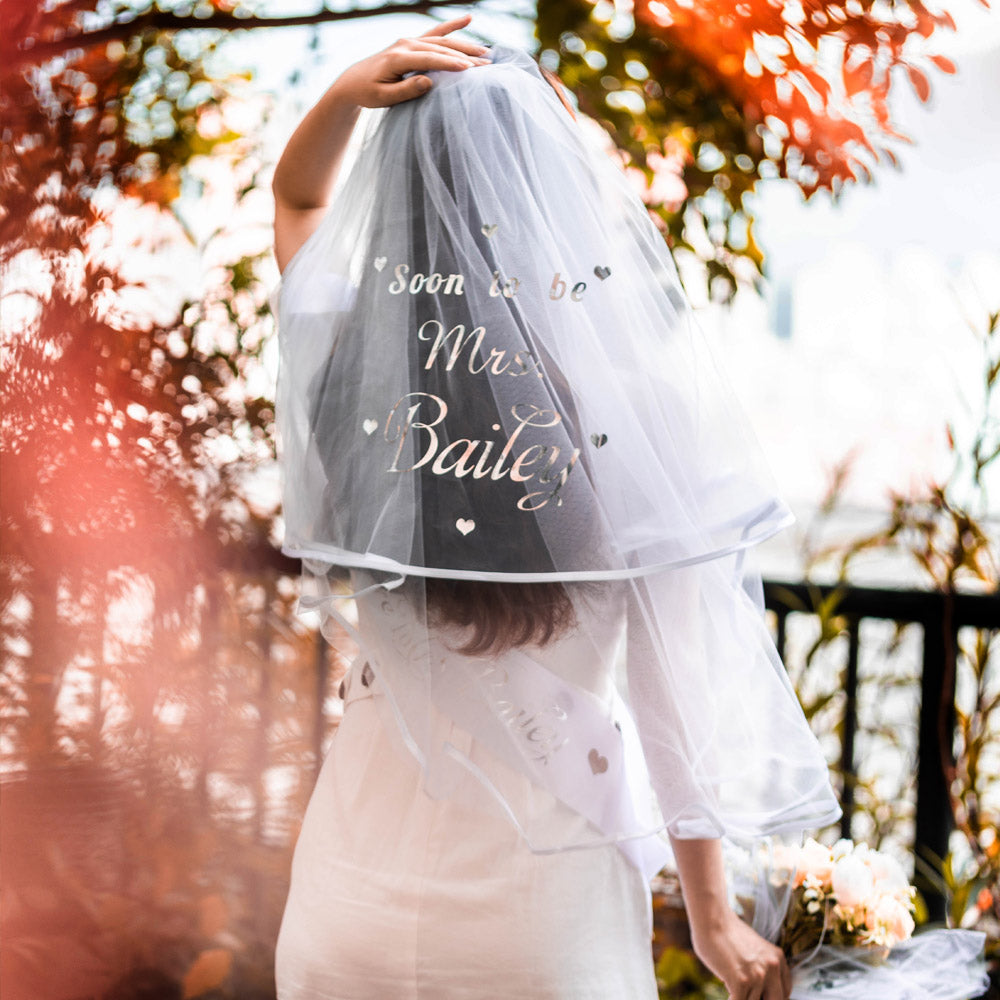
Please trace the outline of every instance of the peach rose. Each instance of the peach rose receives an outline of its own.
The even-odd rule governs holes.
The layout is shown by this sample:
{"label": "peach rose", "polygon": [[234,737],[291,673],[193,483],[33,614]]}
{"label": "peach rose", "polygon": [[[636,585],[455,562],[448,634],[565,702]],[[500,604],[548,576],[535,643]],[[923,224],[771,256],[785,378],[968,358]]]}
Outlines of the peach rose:
{"label": "peach rose", "polygon": [[829,886],[834,866],[833,857],[829,848],[810,837],[804,843],[798,854],[798,868],[796,876],[796,885],[801,885],[807,876],[811,876],[825,886]]}
{"label": "peach rose", "polygon": [[909,938],[912,934],[915,926],[913,918],[907,907],[897,899],[890,896],[884,896],[879,899],[872,912],[876,923],[884,929],[884,944],[892,946]]}

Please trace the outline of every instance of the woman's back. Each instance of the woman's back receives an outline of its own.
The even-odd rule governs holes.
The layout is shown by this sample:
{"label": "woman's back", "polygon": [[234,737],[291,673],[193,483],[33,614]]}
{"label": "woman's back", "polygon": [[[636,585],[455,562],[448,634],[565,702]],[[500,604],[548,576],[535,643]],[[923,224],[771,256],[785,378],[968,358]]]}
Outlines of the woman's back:
{"label": "woman's back", "polygon": [[[648,886],[638,870],[615,845],[549,854],[533,853],[481,777],[502,788],[506,803],[559,840],[585,842],[599,833],[581,814],[498,758],[487,746],[438,711],[432,713],[433,741],[452,746],[482,774],[468,777],[477,793],[433,799],[426,792],[417,761],[397,744],[396,726],[386,727],[385,696],[376,671],[358,662],[345,678],[345,711],[306,814],[295,855],[292,884],[276,956],[279,1000],[317,1000],[321,998],[536,998],[655,998],[650,948],[651,920]],[[515,648],[495,656],[468,656],[453,649],[461,634],[452,628],[432,633],[433,662],[458,684],[482,676],[501,699],[505,682],[525,655],[612,713],[615,661],[624,626],[623,605],[605,600],[588,628],[575,628],[543,647]],[[383,607],[386,595],[372,593],[358,599],[360,634],[371,639],[374,630],[401,628],[408,610],[402,597]],[[511,705],[511,725],[522,727],[527,753],[545,744],[527,734],[546,735],[552,716],[535,711],[530,717]]]}

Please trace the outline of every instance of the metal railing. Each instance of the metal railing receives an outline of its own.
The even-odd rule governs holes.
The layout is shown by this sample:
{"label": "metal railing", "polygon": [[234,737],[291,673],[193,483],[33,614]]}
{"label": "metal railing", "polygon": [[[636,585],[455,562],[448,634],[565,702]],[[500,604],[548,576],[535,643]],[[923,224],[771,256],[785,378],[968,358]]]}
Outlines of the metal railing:
{"label": "metal railing", "polygon": [[[843,777],[841,835],[849,837],[854,809],[854,783],[858,773],[855,749],[858,720],[858,666],[860,622],[865,618],[920,625],[923,634],[917,752],[915,833],[912,848],[917,857],[946,857],[953,820],[946,775],[954,763],[956,665],[959,628],[1000,629],[1000,595],[976,595],[838,585],[812,585],[802,582],[764,580],[765,605],[777,615],[777,648],[784,662],[788,614],[802,610],[786,603],[785,594],[790,594],[807,609],[830,596],[835,589],[841,592],[835,612],[846,620],[848,647],[844,686],[845,697],[840,767]],[[942,893],[930,884],[923,889],[930,920],[944,920],[946,902]]]}

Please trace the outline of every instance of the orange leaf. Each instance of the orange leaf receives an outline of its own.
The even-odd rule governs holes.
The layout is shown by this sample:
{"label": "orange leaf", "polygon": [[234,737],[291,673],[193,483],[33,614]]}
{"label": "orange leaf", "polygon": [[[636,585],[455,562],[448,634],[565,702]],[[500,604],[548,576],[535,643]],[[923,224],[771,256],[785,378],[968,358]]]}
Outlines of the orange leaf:
{"label": "orange leaf", "polygon": [[874,67],[871,60],[866,60],[858,65],[854,70],[844,70],[844,82],[848,95],[852,96],[866,89],[871,81]]}
{"label": "orange leaf", "polygon": [[932,34],[936,26],[936,19],[927,12],[926,8],[922,8],[915,10],[916,16],[916,29],[922,37],[927,38]]}
{"label": "orange leaf", "polygon": [[936,66],[944,72],[950,74],[956,73],[957,68],[953,62],[946,57],[939,55],[933,55],[929,58]]}
{"label": "orange leaf", "polygon": [[925,74],[920,70],[913,66],[906,66],[907,72],[916,93],[921,101],[925,102],[929,99],[930,93],[930,84]]}
{"label": "orange leaf", "polygon": [[204,950],[194,961],[184,976],[183,985],[183,997],[187,1000],[200,996],[220,986],[229,974],[232,964],[232,954],[228,949],[219,948]]}

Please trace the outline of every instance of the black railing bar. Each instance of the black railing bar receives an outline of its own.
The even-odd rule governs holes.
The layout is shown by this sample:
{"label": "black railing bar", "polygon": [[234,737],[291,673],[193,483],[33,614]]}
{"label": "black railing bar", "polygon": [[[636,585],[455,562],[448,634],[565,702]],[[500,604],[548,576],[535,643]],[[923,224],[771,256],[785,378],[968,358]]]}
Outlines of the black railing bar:
{"label": "black railing bar", "polygon": [[841,751],[841,773],[843,778],[841,832],[842,837],[851,838],[851,822],[854,810],[854,799],[856,779],[855,748],[857,721],[858,664],[860,619],[854,615],[848,617],[848,654],[844,682],[845,699]]}
{"label": "black railing bar", "polygon": [[[824,597],[839,587],[845,591],[835,611],[840,614],[913,622],[941,619],[945,601],[948,596],[940,592],[917,590],[904,590],[831,584],[812,584],[769,579],[764,581],[765,605],[775,610],[791,610],[775,591],[779,587],[795,595],[809,611],[813,608],[811,586]],[[957,593],[949,596],[953,602],[952,621],[956,627],[970,627],[984,629],[1000,628],[1000,594],[979,594]]]}
{"label": "black railing bar", "polygon": [[776,649],[782,662],[784,662],[786,642],[787,640],[787,609],[783,608],[776,608],[777,624]]}

